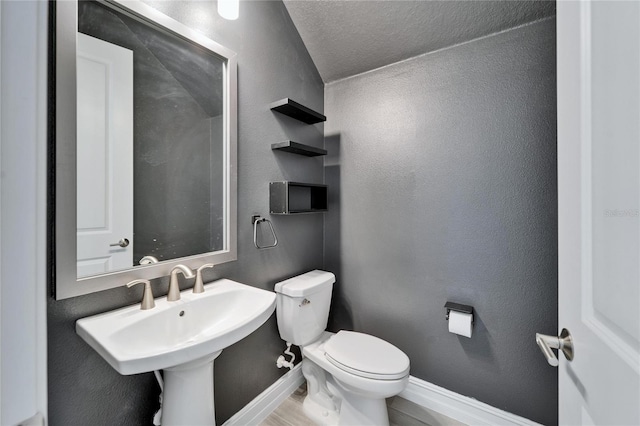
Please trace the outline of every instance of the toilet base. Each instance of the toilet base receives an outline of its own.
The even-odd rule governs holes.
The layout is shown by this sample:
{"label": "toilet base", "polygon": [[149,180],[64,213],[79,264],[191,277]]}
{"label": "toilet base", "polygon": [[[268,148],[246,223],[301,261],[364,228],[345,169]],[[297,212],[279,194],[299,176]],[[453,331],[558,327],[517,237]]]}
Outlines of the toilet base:
{"label": "toilet base", "polygon": [[338,425],[343,426],[389,426],[389,421],[387,407],[385,399],[375,399],[363,398],[353,394],[346,395],[345,393],[342,400],[339,417]]}
{"label": "toilet base", "polygon": [[303,404],[303,410],[306,416],[317,425],[322,426],[389,426],[388,413],[385,399],[375,399],[363,398],[356,395],[350,395],[345,398],[343,393],[343,397],[341,400],[339,412],[328,409],[317,402],[310,396],[305,397]]}
{"label": "toilet base", "polygon": [[307,394],[303,403],[303,410],[306,416],[316,424],[320,426],[389,426],[387,407],[385,398],[372,396],[368,394],[364,395],[345,383],[342,383],[318,365],[308,358],[304,358],[302,362],[302,371],[307,383]]}
{"label": "toilet base", "polygon": [[327,409],[308,396],[303,400],[303,411],[307,417],[317,425],[322,426],[335,426],[339,424],[339,416],[336,411]]}

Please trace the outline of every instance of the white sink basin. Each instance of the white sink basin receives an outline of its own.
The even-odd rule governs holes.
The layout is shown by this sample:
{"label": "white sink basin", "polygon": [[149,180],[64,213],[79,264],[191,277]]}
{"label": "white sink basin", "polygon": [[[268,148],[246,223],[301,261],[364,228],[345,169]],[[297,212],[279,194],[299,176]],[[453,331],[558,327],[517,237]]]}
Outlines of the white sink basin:
{"label": "white sink basin", "polygon": [[191,289],[182,291],[180,301],[168,302],[164,296],[155,300],[155,309],[141,310],[139,304],[98,315],[76,321],[76,332],[116,370],[121,374],[128,375],[170,368],[197,360],[220,351],[244,338],[261,326],[275,310],[275,293],[235,282],[227,279],[222,279],[206,285],[204,293],[193,294]]}

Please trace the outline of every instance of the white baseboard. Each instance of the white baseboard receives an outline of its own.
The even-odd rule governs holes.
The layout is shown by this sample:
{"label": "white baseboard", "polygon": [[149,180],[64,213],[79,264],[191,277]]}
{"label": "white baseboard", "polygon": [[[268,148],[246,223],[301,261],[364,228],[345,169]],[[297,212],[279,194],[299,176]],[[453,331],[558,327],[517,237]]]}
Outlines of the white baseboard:
{"label": "white baseboard", "polygon": [[[456,393],[420,379],[410,376],[409,383],[407,387],[399,396],[414,403],[471,426],[509,426],[513,425],[528,426],[542,426],[537,423],[522,417],[512,414],[476,400]],[[223,426],[251,426],[258,425],[268,417],[270,413],[274,410],[296,390],[305,381],[302,372],[300,363],[284,375],[232,417],[223,424]]]}
{"label": "white baseboard", "polygon": [[304,378],[301,367],[301,362],[290,371],[285,374],[273,384],[254,399],[241,410],[225,422],[222,426],[251,426],[258,425],[268,417],[270,413],[274,410],[296,390],[300,386],[304,383]]}
{"label": "white baseboard", "polygon": [[410,376],[409,385],[399,396],[423,407],[432,410],[468,425],[481,425],[485,426],[513,425],[540,426],[539,424],[527,419],[504,411],[476,400],[459,394],[414,377]]}

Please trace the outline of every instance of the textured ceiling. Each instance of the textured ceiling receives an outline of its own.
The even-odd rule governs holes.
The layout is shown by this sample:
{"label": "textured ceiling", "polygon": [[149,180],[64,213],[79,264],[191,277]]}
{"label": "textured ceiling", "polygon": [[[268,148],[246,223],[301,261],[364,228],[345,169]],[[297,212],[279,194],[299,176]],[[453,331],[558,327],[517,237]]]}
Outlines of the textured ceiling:
{"label": "textured ceiling", "polygon": [[428,52],[440,49],[510,28],[555,14],[555,1],[539,1],[507,0],[491,1],[473,0],[469,1],[451,0],[440,1],[418,0],[411,1],[395,0],[376,1],[372,0],[284,0],[286,7],[325,83],[344,78]]}

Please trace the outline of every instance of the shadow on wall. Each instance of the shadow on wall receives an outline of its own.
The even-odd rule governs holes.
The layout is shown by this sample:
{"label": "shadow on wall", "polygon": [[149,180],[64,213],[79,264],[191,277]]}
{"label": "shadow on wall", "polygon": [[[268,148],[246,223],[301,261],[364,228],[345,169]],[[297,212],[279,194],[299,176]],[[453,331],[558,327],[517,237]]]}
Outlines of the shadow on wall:
{"label": "shadow on wall", "polygon": [[484,369],[499,371],[499,366],[495,361],[495,356],[493,348],[496,343],[493,339],[489,330],[478,313],[474,308],[473,317],[474,321],[472,338],[468,338],[460,335],[456,335],[460,345],[468,357],[483,363]]}
{"label": "shadow on wall", "polygon": [[334,287],[328,329],[333,332],[342,329],[353,329],[353,321],[350,302],[342,290],[341,231],[341,196],[340,192],[341,184],[340,155],[340,134],[336,134],[325,137],[325,147],[327,154],[324,160],[325,176],[325,182],[328,187],[328,211],[325,215],[325,230],[330,230],[330,234],[325,232],[324,268],[328,271],[333,272],[337,278]]}

